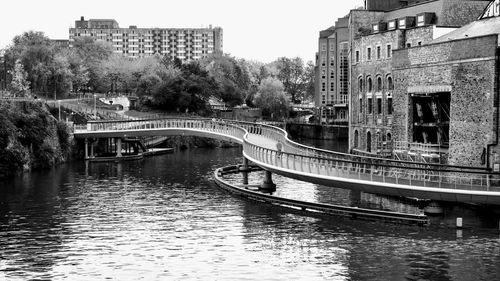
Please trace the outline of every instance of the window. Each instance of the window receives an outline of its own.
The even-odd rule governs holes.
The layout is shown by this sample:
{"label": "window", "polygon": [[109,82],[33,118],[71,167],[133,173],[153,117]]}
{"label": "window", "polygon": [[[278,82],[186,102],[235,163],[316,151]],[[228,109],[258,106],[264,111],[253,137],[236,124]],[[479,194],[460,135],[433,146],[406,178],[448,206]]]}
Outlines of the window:
{"label": "window", "polygon": [[326,44],[322,44],[322,49],[321,47],[322,51],[326,51]]}
{"label": "window", "polygon": [[405,29],[406,27],[406,19],[400,19],[399,22],[399,28],[401,29]]}
{"label": "window", "polygon": [[368,114],[372,114],[373,112],[373,107],[372,98],[368,98],[367,100],[368,104]]}
{"label": "window", "polygon": [[387,79],[387,86],[388,90],[394,90],[394,86],[393,82],[392,77],[389,76]]}
{"label": "window", "polygon": [[332,66],[333,68],[334,64],[334,60],[335,62],[334,57],[331,57],[330,60],[330,66]]}
{"label": "window", "polygon": [[355,130],[354,135],[354,148],[357,148],[359,144],[359,134],[357,130]]}
{"label": "window", "polygon": [[424,15],[419,15],[417,18],[417,26],[423,26],[425,23]]}
{"label": "window", "polygon": [[367,49],[367,60],[371,60],[371,47],[370,47],[368,48]]}
{"label": "window", "polygon": [[344,42],[339,44],[339,64],[337,76],[338,76],[338,83],[337,87],[340,95],[344,95],[347,96],[349,91],[349,73],[350,55],[349,44],[348,42]]}
{"label": "window", "polygon": [[422,45],[422,41],[420,41],[417,43],[419,47],[420,46]]}
{"label": "window", "polygon": [[377,60],[380,60],[381,58],[381,47],[379,46],[377,46]]}
{"label": "window", "polygon": [[324,69],[322,69],[322,79],[325,79],[326,77],[326,70]]}
{"label": "window", "polygon": [[358,63],[360,61],[359,50],[356,50],[355,55],[355,62]]}
{"label": "window", "polygon": [[362,113],[363,111],[363,100],[361,97],[359,100],[359,113]]}
{"label": "window", "polygon": [[322,57],[321,61],[322,59],[322,66],[326,66],[326,61],[325,57]]}
{"label": "window", "polygon": [[334,91],[335,89],[334,84],[332,81],[330,84],[330,91]]}
{"label": "window", "polygon": [[392,21],[388,22],[388,29],[390,30],[394,30],[396,27],[396,23],[395,21]]}
{"label": "window", "polygon": [[360,78],[359,77],[358,84],[359,93],[362,93],[363,91],[363,80],[364,79]]}
{"label": "window", "polygon": [[388,98],[387,101],[387,111],[388,115],[392,115],[393,111],[393,105],[392,98]]}
{"label": "window", "polygon": [[326,91],[326,84],[324,81],[322,84],[322,90],[323,92]]}
{"label": "window", "polygon": [[392,56],[392,45],[387,45],[387,58],[391,58]]}
{"label": "window", "polygon": [[377,98],[377,114],[382,114],[382,100],[381,98]]}
{"label": "window", "polygon": [[377,91],[380,92],[382,91],[382,79],[383,78],[379,77],[377,79]]}
{"label": "window", "polygon": [[407,43],[406,46],[408,48],[412,47],[411,46],[411,43]]}
{"label": "window", "polygon": [[330,79],[334,79],[335,77],[335,72],[332,70],[330,73]]}
{"label": "window", "polygon": [[372,79],[370,78],[368,78],[367,83],[368,83],[367,87],[368,87],[367,91],[370,92],[372,92],[373,88]]}

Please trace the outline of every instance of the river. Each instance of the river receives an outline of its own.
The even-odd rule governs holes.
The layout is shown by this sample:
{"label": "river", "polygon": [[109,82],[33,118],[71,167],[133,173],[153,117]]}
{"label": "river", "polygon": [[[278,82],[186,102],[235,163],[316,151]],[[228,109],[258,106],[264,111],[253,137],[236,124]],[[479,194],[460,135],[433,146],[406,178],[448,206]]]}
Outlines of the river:
{"label": "river", "polygon": [[[500,231],[490,224],[458,230],[445,224],[423,227],[357,220],[340,217],[305,216],[235,197],[220,189],[213,182],[212,173],[215,168],[241,162],[241,148],[224,149],[194,149],[123,163],[91,163],[75,162],[47,171],[33,172],[0,184],[0,280],[498,280],[500,273]],[[315,201],[352,204],[352,196],[349,191],[319,186],[275,177],[279,195]],[[390,199],[370,198],[364,194],[363,201],[370,202]],[[251,180],[258,181],[260,176],[253,174]],[[407,203],[404,208],[418,210]]]}

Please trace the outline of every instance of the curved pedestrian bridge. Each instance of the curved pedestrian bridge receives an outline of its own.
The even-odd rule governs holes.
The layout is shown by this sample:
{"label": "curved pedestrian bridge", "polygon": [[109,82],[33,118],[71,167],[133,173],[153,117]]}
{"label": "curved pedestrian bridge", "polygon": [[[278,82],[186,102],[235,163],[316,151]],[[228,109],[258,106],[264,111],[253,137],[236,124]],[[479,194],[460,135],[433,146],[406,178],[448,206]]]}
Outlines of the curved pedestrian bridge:
{"label": "curved pedestrian bridge", "polygon": [[[124,121],[112,121],[92,122],[85,125],[76,125],[74,129],[74,138],[84,138],[87,144],[89,139],[104,138],[124,138],[131,137],[181,135],[207,137],[236,142],[242,144],[244,157],[267,171],[303,181],[325,185],[358,190],[369,193],[443,201],[500,205],[500,174],[492,173],[480,168],[409,162],[360,156],[323,150],[299,144],[289,139],[286,131],[276,127],[258,123],[236,122],[220,122],[208,119],[178,119],[166,118],[164,119]],[[282,153],[275,150],[279,141],[283,145]]]}

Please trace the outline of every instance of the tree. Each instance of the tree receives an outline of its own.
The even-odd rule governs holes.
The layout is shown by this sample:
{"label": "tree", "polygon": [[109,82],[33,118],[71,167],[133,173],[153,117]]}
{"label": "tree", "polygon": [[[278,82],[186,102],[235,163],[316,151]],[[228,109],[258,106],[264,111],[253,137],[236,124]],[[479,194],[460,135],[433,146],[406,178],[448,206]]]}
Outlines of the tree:
{"label": "tree", "polygon": [[276,61],[276,65],[278,72],[277,78],[282,82],[285,90],[290,96],[292,102],[298,101],[298,98],[302,96],[304,92],[305,87],[304,74],[304,65],[302,60],[299,56],[291,59],[285,57],[281,57]]}
{"label": "tree", "polygon": [[[30,81],[30,87],[35,92],[47,92],[48,83],[51,78],[51,71],[50,67],[53,62],[55,52],[54,47],[49,38],[45,36],[43,32],[30,31],[14,37],[12,45],[6,51],[7,62],[15,62],[19,59],[27,74],[27,80]],[[13,69],[15,65],[11,65],[10,68]]]}
{"label": "tree", "polygon": [[105,73],[106,69],[102,63],[105,62],[112,56],[113,52],[112,47],[110,43],[97,41],[93,38],[89,37],[76,38],[72,44],[76,55],[80,58],[82,66],[84,65],[89,77],[88,84],[83,86],[91,86],[95,91],[105,92],[109,90],[109,81],[106,81]]}
{"label": "tree", "polygon": [[202,66],[217,83],[220,89],[216,97],[220,99],[231,106],[241,105],[251,88],[251,82],[250,75],[244,60],[236,60],[235,58],[228,55],[213,54],[200,62]]}
{"label": "tree", "polygon": [[20,60],[18,59],[15,63],[14,72],[12,76],[12,80],[10,86],[10,90],[13,94],[14,96],[19,97],[25,97],[29,95],[30,94],[30,90],[29,89],[30,83],[27,79],[27,74]]}
{"label": "tree", "polygon": [[305,84],[303,96],[304,101],[305,100],[311,100],[314,98],[315,80],[315,66],[313,62],[312,61],[308,61],[305,68],[304,75],[304,79],[303,79]]}
{"label": "tree", "polygon": [[282,83],[278,79],[274,78],[265,78],[261,83],[256,94],[253,103],[258,107],[262,109],[264,116],[268,116],[274,119],[284,118],[288,116],[289,105],[289,101],[284,91],[284,87]]}

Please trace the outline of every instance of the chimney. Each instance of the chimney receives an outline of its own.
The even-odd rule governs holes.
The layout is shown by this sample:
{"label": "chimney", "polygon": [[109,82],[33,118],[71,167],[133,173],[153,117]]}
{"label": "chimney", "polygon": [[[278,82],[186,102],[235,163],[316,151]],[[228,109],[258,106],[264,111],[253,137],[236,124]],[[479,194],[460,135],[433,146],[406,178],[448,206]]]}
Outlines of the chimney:
{"label": "chimney", "polygon": [[84,16],[81,16],[81,21],[84,21]]}

